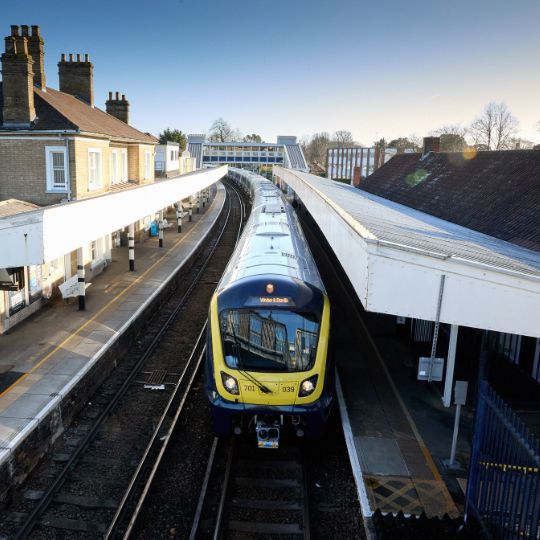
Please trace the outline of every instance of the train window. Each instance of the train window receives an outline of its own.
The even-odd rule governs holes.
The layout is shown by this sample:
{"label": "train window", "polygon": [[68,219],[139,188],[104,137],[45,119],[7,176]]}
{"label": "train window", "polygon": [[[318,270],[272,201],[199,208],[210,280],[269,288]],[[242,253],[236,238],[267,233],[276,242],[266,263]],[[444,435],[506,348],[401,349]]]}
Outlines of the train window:
{"label": "train window", "polygon": [[230,368],[261,372],[270,371],[281,371],[288,372],[305,371],[311,369],[315,360],[319,331],[319,321],[313,314],[301,313],[280,309],[229,309],[220,313],[221,333],[226,364]]}

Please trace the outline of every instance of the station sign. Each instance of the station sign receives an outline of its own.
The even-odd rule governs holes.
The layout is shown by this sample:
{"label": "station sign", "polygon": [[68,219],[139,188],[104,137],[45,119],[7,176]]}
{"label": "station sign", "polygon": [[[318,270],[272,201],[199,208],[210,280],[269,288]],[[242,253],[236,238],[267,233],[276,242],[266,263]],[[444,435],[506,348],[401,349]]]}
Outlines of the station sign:
{"label": "station sign", "polygon": [[443,375],[444,362],[444,358],[419,357],[419,360],[417,378],[418,380],[435,381],[442,381]]}

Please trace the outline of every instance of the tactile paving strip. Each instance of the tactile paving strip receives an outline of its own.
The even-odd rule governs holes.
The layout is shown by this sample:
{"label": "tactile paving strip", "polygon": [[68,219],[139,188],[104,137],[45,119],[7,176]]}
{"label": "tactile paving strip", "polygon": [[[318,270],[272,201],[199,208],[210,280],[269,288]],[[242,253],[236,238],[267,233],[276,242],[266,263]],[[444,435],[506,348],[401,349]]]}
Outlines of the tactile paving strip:
{"label": "tactile paving strip", "polygon": [[390,512],[395,513],[402,511],[407,514],[413,514],[417,515],[421,514],[424,510],[414,485],[410,478],[390,476],[366,476],[364,478],[366,485],[371,508],[374,510],[379,509],[383,512]]}
{"label": "tactile paving strip", "polygon": [[386,476],[372,476],[366,475],[364,478],[372,510],[379,509],[383,512],[389,512],[396,513],[400,511],[406,514],[420,515],[424,513],[429,517],[441,517],[447,513],[452,517],[458,515],[457,509],[449,495],[443,481],[429,480],[415,480],[406,477]]}

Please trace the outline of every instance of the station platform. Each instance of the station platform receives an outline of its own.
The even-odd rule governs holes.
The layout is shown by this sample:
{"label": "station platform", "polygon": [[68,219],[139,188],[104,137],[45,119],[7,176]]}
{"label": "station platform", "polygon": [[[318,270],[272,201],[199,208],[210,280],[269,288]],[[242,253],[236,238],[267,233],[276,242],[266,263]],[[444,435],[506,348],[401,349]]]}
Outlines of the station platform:
{"label": "station platform", "polygon": [[[452,435],[453,409],[445,409],[437,392],[425,382],[415,381],[412,368],[403,373],[403,365],[414,365],[415,360],[406,343],[400,342],[396,329],[396,317],[368,313],[363,308],[337,259],[311,215],[299,212],[301,222],[331,300],[332,324],[332,352],[336,367],[336,389],[345,438],[368,536],[373,537],[371,516],[376,512],[435,517],[442,517],[446,514],[453,518],[461,515],[463,491],[454,477],[451,490],[440,458],[449,457],[443,453],[449,448]],[[457,450],[468,453],[462,436]]]}
{"label": "station platform", "polygon": [[[364,515],[368,517],[376,510],[386,513],[418,515],[425,514],[429,517],[441,517],[447,514],[451,517],[457,517],[460,513],[456,504],[440,471],[441,463],[433,453],[433,444],[437,443],[449,450],[452,433],[452,412],[444,409],[425,383],[423,387],[416,388],[413,398],[424,402],[424,406],[415,412],[411,407],[411,394],[406,396],[403,392],[411,389],[407,376],[395,379],[396,373],[388,358],[381,355],[379,346],[366,326],[356,329],[361,343],[361,353],[356,357],[338,353],[336,360],[338,367],[337,392],[346,439]],[[431,414],[432,418],[426,418],[422,430],[418,428],[416,412],[425,416]],[[439,424],[440,418],[435,417],[437,413],[449,417],[449,421]],[[431,395],[431,403],[425,404]]]}
{"label": "station platform", "polygon": [[[98,370],[103,371],[102,361],[115,346],[145,314],[148,307],[156,301],[172,279],[214,229],[225,203],[225,189],[219,182],[210,203],[198,214],[193,211],[193,221],[183,220],[182,233],[178,233],[172,213],[169,221],[174,225],[164,231],[164,247],[159,249],[157,236],[135,245],[135,272],[128,271],[128,247],[112,248],[112,261],[101,274],[92,279],[92,284],[86,289],[86,311],[78,311],[75,303],[56,299],[0,337],[0,501],[4,497],[10,485],[23,479],[50,445],[61,433],[78,407],[85,403],[100,376]],[[115,360],[109,358],[109,370]]]}

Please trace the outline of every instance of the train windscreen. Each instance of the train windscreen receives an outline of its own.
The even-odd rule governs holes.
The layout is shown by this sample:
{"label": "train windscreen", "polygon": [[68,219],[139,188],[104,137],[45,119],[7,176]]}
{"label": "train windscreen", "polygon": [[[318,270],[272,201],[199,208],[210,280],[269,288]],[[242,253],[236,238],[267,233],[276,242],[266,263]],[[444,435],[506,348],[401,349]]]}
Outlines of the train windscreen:
{"label": "train windscreen", "polygon": [[315,361],[319,330],[319,320],[312,314],[280,309],[227,309],[220,313],[221,334],[226,365],[230,368],[243,370],[265,372],[269,371],[292,372],[309,370]]}

